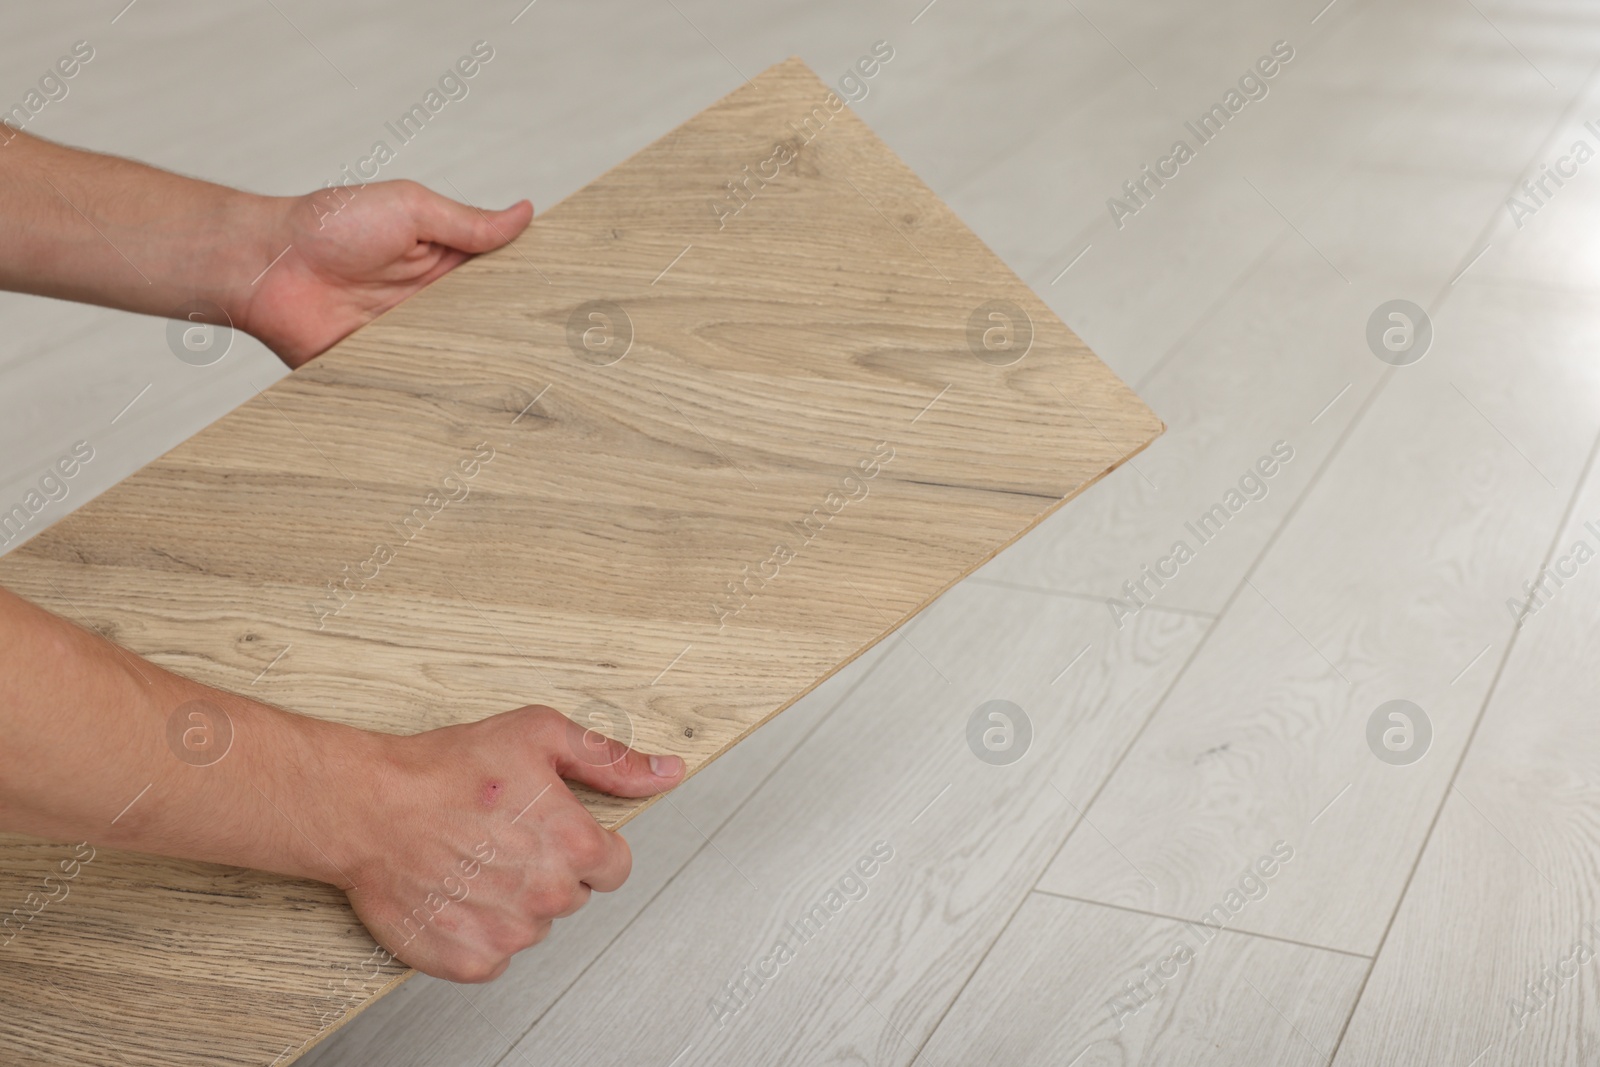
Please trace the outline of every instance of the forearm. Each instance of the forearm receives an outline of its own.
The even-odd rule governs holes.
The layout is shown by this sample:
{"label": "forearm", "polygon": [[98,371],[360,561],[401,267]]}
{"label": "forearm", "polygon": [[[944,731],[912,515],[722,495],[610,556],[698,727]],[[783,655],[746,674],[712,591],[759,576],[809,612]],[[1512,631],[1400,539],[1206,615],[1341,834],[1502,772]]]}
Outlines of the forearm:
{"label": "forearm", "polygon": [[246,318],[253,281],[283,248],[274,246],[285,202],[178,175],[129,160],[65,147],[6,128],[0,134],[0,180],[0,288],[166,316],[198,297],[221,306],[236,323]]}
{"label": "forearm", "polygon": [[[171,674],[0,589],[0,830],[262,869],[349,886],[350,871],[360,863],[363,811],[390,764],[386,737],[293,714]],[[225,713],[233,737],[225,755],[211,763],[219,749],[198,757],[185,746],[184,730],[224,732],[227,726],[203,705],[198,720],[179,710],[194,701],[205,701]],[[186,740],[208,740],[202,731]]]}

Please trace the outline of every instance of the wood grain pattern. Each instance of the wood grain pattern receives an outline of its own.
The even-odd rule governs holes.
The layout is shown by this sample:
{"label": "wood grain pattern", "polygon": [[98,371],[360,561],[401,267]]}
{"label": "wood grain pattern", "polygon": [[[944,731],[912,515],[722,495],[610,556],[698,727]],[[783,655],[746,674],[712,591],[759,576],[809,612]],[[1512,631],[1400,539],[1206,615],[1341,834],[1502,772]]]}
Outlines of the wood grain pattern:
{"label": "wood grain pattern", "polygon": [[[1338,1067],[1399,1062],[1495,1065],[1576,1065],[1592,1063],[1600,1036],[1600,989],[1594,980],[1600,941],[1600,798],[1595,773],[1600,747],[1594,725],[1594,694],[1600,682],[1600,579],[1591,560],[1558,589],[1548,580],[1543,603],[1524,623],[1441,810],[1338,1053]],[[1592,467],[1554,544],[1570,570],[1572,545],[1581,540],[1594,550],[1598,538],[1586,524],[1600,523],[1600,472]],[[1559,298],[1557,302],[1593,321],[1595,301],[1587,295]]]}
{"label": "wood grain pattern", "polygon": [[[824,86],[797,60],[776,67],[550,211],[510,248],[467,264],[0,562],[0,582],[176,671],[306,712],[375,729],[406,732],[468,720],[533,701],[550,703],[644,747],[681,753],[694,771],[892,630],[933,597],[1160,433],[1160,422],[848,110],[833,112]],[[82,955],[65,1003],[15,982],[8,1040],[59,1043],[62,1058],[88,1056],[112,1034],[129,1063],[263,1063],[316,1032],[317,976],[371,946],[335,890],[196,865],[105,854],[94,862],[105,883],[58,928],[29,937],[33,963]],[[969,317],[993,300],[1025,309],[1032,346],[1003,367],[969,349]],[[622,358],[603,367],[573,338],[595,299],[623,308],[633,340]],[[722,226],[708,205],[781,144],[794,160]],[[183,980],[203,994],[204,1018],[161,1040],[142,1028],[170,1029]],[[586,795],[598,819],[616,827],[645,805]],[[127,982],[127,974],[166,972],[180,943],[187,964],[180,982]],[[778,556],[778,575],[745,580]]]}
{"label": "wood grain pattern", "polygon": [[[1233,601],[1191,666],[1087,815],[1105,836],[1077,831],[1039,885],[1056,893],[1182,916],[1201,915],[1237,865],[1267,842],[1286,838],[1300,853],[1271,897],[1241,916],[1236,928],[1368,954],[1377,951],[1514,627],[1503,605],[1537,569],[1598,427],[1592,402],[1598,374],[1582,355],[1595,341],[1593,314],[1545,294],[1489,290],[1463,280],[1433,312],[1448,348],[1393,376]],[[1368,748],[1365,725],[1380,704],[1400,697],[1423,705],[1434,730],[1426,757],[1405,767],[1382,763]],[[1528,346],[1516,381],[1504,380],[1502,353],[1510,342]]]}
{"label": "wood grain pattern", "polygon": [[1368,961],[1358,957],[1226,931],[1208,932],[1209,942],[1188,925],[1158,917],[1037,893],[1030,895],[927,1045],[928,1062],[1089,1067],[1137,1064],[1147,1067],[1231,1067],[1235,1065],[1324,1065],[1359,989]]}

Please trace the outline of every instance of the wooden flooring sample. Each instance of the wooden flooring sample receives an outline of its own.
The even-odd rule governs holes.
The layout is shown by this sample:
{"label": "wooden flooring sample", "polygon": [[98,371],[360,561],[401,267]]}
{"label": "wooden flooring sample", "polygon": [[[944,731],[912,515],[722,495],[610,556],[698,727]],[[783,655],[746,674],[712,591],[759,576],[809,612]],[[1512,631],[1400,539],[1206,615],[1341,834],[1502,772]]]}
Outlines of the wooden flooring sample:
{"label": "wooden flooring sample", "polygon": [[[692,773],[866,649],[1061,504],[1155,439],[1161,423],[799,60],[776,66],[543,215],[511,247],[471,261],[0,561],[0,583],[180,673],[313,715],[392,732],[414,732],[542,702],[625,742],[685,756]],[[371,942],[335,889],[266,875],[101,850],[74,884],[72,903],[37,921],[0,956],[0,1046],[34,1058],[159,1064],[284,1062],[404,974],[398,967],[365,978]],[[23,895],[62,848],[6,837],[0,889]],[[646,803],[583,795],[602,823],[618,827]]]}

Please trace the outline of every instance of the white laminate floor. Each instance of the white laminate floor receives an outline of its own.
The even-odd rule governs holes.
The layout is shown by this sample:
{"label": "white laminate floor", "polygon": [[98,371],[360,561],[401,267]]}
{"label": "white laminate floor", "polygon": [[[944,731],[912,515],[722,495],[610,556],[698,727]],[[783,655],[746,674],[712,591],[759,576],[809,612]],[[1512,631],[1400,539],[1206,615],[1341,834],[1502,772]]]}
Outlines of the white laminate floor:
{"label": "white laminate floor", "polygon": [[[1600,759],[1593,695],[1600,687],[1600,564],[1580,567],[1518,625],[1528,581],[1600,538],[1600,162],[1572,169],[1577,142],[1600,154],[1600,9],[1579,0],[1171,0],[1071,2],[688,0],[204,4],[193,0],[18,5],[0,16],[0,102],[7,106],[78,39],[96,56],[30,129],[267,193],[305,192],[331,178],[478,39],[496,49],[480,78],[385,171],[489,204],[555,202],[775,61],[797,54],[831,82],[881,39],[895,50],[855,110],[1166,419],[1167,435],[629,829],[636,873],[486,988],[416,979],[333,1035],[302,1062],[330,1065],[1109,1064],[1594,1064],[1600,1056]],[[116,482],[284,373],[264,348],[242,337],[224,362],[196,369],[170,356],[162,321],[0,293],[0,506],[78,438],[97,449],[63,510]],[[1277,45],[1294,57],[1138,211],[1116,222],[1107,204]],[[728,988],[875,847],[874,876],[771,977]],[[1424,307],[1434,338],[1422,360],[1394,367],[1368,348],[1368,318],[1395,298]],[[1107,607],[1232,492],[1248,499],[1134,614]],[[968,717],[991,699],[1022,708],[1033,738],[1014,763],[983,762],[967,745]],[[1526,212],[1507,205],[1550,167],[1569,172]]]}

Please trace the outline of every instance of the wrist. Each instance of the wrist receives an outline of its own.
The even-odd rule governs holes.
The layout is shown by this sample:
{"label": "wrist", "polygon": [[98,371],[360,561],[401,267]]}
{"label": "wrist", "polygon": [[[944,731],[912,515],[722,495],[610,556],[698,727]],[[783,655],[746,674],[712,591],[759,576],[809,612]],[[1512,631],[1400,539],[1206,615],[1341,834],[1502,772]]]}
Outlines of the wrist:
{"label": "wrist", "polygon": [[291,216],[301,198],[264,196],[227,189],[229,196],[219,213],[219,228],[230,237],[216,245],[223,261],[217,264],[215,277],[226,280],[222,291],[213,298],[226,312],[234,328],[257,337],[272,347],[271,329],[262,312],[264,302],[259,299],[273,271],[283,266],[281,258],[293,242]]}
{"label": "wrist", "polygon": [[280,719],[276,726],[288,739],[267,748],[273,761],[269,816],[291,825],[292,833],[284,837],[285,863],[275,869],[346,888],[361,882],[363,873],[371,867],[386,835],[379,798],[385,795],[398,768],[393,752],[395,737],[272,709]]}
{"label": "wrist", "polygon": [[159,678],[151,693],[172,759],[166,759],[151,798],[160,807],[172,806],[173,827],[151,839],[128,840],[132,847],[185,855],[348,887],[358,880],[383,836],[373,798],[381,794],[390,775],[392,737],[302,715],[175,676]]}

